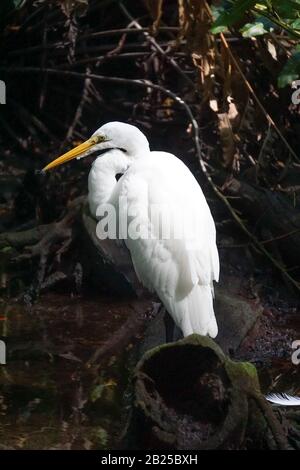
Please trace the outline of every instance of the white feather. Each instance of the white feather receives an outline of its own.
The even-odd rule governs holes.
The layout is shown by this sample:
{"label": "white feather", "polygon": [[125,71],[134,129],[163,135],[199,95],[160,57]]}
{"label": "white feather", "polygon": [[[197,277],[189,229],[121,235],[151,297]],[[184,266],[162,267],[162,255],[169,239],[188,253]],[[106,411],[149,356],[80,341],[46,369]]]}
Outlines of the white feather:
{"label": "white feather", "polygon": [[[156,205],[160,215],[160,220],[168,220],[172,228],[178,223],[184,225],[183,217],[195,223],[199,230],[193,240],[193,230],[184,235],[181,239],[153,237],[135,240],[128,238],[125,242],[130,252],[136,272],[141,282],[151,290],[156,292],[177,325],[183,332],[184,336],[194,333],[215,337],[218,331],[213,308],[213,299],[212,284],[213,280],[218,280],[219,272],[219,262],[215,239],[215,227],[210,211],[200,187],[193,176],[181,161],[174,156],[163,152],[151,152],[150,158],[139,161],[132,165],[126,173],[123,180],[120,184],[119,194],[126,197],[129,204],[135,206],[135,217],[141,228],[150,229],[151,235],[157,234],[159,230],[155,223],[150,224],[149,215],[149,208],[151,204]],[[180,210],[180,206],[184,203],[185,212]]]}
{"label": "white feather", "polygon": [[[121,218],[127,220],[127,226],[131,226],[129,212],[134,213],[133,220],[141,230],[151,236],[136,239],[129,234],[125,242],[130,252],[135,270],[141,282],[151,291],[155,291],[176,323],[182,329],[184,336],[194,333],[215,337],[218,330],[213,308],[213,281],[219,281],[219,260],[216,239],[215,225],[209,208],[203,193],[197,181],[183,162],[170,153],[156,151],[150,152],[148,141],[138,129],[123,123],[108,123],[95,133],[107,135],[109,141],[105,146],[113,149],[95,160],[89,176],[89,200],[91,212],[94,216],[101,204],[108,202],[113,204]],[[171,228],[171,234],[167,237],[161,236],[159,220],[167,222]],[[182,237],[175,236],[176,227],[185,227],[186,230]],[[150,213],[154,207],[159,218],[153,220]],[[115,176],[119,173],[124,175],[116,182]],[[104,149],[103,144],[99,144],[99,150]],[[126,153],[117,149],[125,149]]]}
{"label": "white feather", "polygon": [[270,402],[277,405],[286,406],[300,406],[300,397],[294,396],[289,395],[285,393],[271,393],[273,394],[268,394],[265,398]]}

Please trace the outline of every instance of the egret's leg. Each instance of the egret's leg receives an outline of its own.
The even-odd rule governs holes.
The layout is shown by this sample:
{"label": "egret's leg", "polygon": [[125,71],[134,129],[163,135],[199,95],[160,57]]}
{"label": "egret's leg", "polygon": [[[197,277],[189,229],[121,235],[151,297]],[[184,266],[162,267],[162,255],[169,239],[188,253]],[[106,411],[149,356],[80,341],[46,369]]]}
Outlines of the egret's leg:
{"label": "egret's leg", "polygon": [[164,320],[166,332],[166,343],[172,343],[173,341],[177,341],[182,338],[182,333],[181,331],[175,323],[173,319],[169,313],[165,310]]}
{"label": "egret's leg", "polygon": [[175,323],[173,319],[167,311],[165,310],[164,320],[166,336],[166,342],[173,342],[183,338],[182,332],[178,326]]}
{"label": "egret's leg", "polygon": [[166,337],[166,343],[174,341],[175,325],[173,318],[171,317],[169,313],[165,310],[164,320]]}

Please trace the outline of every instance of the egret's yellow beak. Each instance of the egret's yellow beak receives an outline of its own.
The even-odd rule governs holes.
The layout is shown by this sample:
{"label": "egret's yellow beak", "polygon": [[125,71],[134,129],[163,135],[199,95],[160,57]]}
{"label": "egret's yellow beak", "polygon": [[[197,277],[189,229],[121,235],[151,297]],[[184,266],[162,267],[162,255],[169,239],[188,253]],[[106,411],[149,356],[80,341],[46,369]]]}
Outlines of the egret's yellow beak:
{"label": "egret's yellow beak", "polygon": [[106,141],[106,137],[98,135],[100,136],[96,136],[92,137],[86,141],[64,154],[51,162],[42,169],[42,172],[44,172],[62,164],[63,164],[77,157],[78,157],[97,144]]}

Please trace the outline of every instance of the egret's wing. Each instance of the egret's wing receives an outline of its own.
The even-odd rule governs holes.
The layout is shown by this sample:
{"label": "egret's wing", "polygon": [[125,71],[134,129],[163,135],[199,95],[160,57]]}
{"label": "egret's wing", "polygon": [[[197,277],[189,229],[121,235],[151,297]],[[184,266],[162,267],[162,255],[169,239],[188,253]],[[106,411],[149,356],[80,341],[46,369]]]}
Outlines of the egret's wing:
{"label": "egret's wing", "polygon": [[[183,164],[173,157],[174,161],[169,159],[163,164],[153,164],[149,167],[141,164],[129,170],[123,179],[119,194],[124,202],[119,204],[120,217],[125,217],[125,211],[128,215],[128,237],[125,242],[130,252],[136,272],[141,282],[151,290],[155,290],[177,322],[184,329],[182,325],[182,318],[191,316],[191,311],[199,310],[202,298],[206,299],[202,303],[203,309],[205,303],[210,319],[212,310],[211,289],[213,279],[218,280],[219,272],[219,262],[215,239],[215,226],[204,196],[198,184],[192,175]],[[167,221],[166,225],[170,227],[171,236],[167,237],[161,236],[162,227],[160,221]],[[180,227],[186,223],[186,218],[188,223],[187,231],[180,232],[180,238],[176,237],[175,228]],[[191,331],[198,330],[191,325],[192,319],[185,331]],[[135,231],[139,231],[140,237],[135,238]],[[193,313],[193,321],[200,316]],[[204,329],[199,327],[198,331],[203,333]]]}
{"label": "egret's wing", "polygon": [[[156,237],[158,228],[151,220],[151,205],[156,203],[149,196],[149,187],[142,175],[136,174],[131,175],[126,175],[126,179],[123,183],[122,188],[119,206],[119,220],[127,220],[126,228],[127,232],[124,235],[124,241],[130,251],[133,263],[137,274],[141,282],[149,289],[153,291],[159,284],[163,291],[170,292],[174,291],[178,278],[178,271],[174,257],[169,243]],[[162,198],[160,198],[159,213],[163,217],[163,209]],[[159,195],[154,191],[156,196]]]}

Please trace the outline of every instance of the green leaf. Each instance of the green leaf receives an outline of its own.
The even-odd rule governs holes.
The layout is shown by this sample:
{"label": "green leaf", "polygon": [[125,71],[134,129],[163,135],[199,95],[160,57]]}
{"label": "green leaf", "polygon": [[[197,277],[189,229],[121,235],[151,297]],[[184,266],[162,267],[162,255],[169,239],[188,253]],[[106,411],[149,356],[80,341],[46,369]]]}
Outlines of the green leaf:
{"label": "green leaf", "polygon": [[24,4],[25,4],[26,0],[13,0],[14,7],[17,9],[21,8]]}
{"label": "green leaf", "polygon": [[229,8],[224,9],[223,11],[219,10],[219,14],[212,26],[211,31],[214,35],[215,34],[226,31],[228,27],[229,27],[240,21],[244,18],[246,11],[250,9],[256,4],[256,0],[241,0],[236,2]]}
{"label": "green leaf", "polygon": [[268,32],[265,28],[263,23],[261,22],[256,22],[254,23],[248,23],[242,28],[240,30],[243,36],[243,37],[247,38],[259,36],[264,34]]}
{"label": "green leaf", "polygon": [[214,34],[217,34],[225,32],[228,30],[228,27],[224,25],[216,25],[211,28],[211,32]]}
{"label": "green leaf", "polygon": [[276,25],[271,21],[267,18],[263,16],[258,16],[253,23],[248,23],[239,30],[241,31],[243,36],[247,38],[252,37],[259,36],[272,31],[275,29]]}
{"label": "green leaf", "polygon": [[278,78],[278,84],[279,88],[283,88],[288,85],[290,85],[296,80],[300,77],[300,45],[298,45],[294,51],[292,55],[285,65]]}
{"label": "green leaf", "polygon": [[108,435],[107,431],[103,428],[102,427],[98,427],[94,429],[92,433],[94,438],[99,441],[100,445],[105,446],[107,446],[108,439]]}
{"label": "green leaf", "polygon": [[104,390],[105,390],[105,384],[98,384],[100,385],[96,385],[91,391],[90,398],[93,403],[100,399],[102,395]]}
{"label": "green leaf", "polygon": [[14,10],[19,9],[25,4],[26,0],[1,0],[0,7],[0,19],[1,25],[5,20],[7,16],[8,15],[14,11]]}
{"label": "green leaf", "polygon": [[300,18],[296,19],[298,20],[293,21],[293,23],[291,23],[291,27],[297,30],[300,30]]}
{"label": "green leaf", "polygon": [[[264,11],[268,9],[268,6],[264,3],[256,3],[255,6],[256,10]],[[266,2],[267,4],[269,3],[267,2]]]}
{"label": "green leaf", "polygon": [[300,0],[272,0],[272,5],[276,11],[282,18],[288,19],[297,18],[299,15]]}

